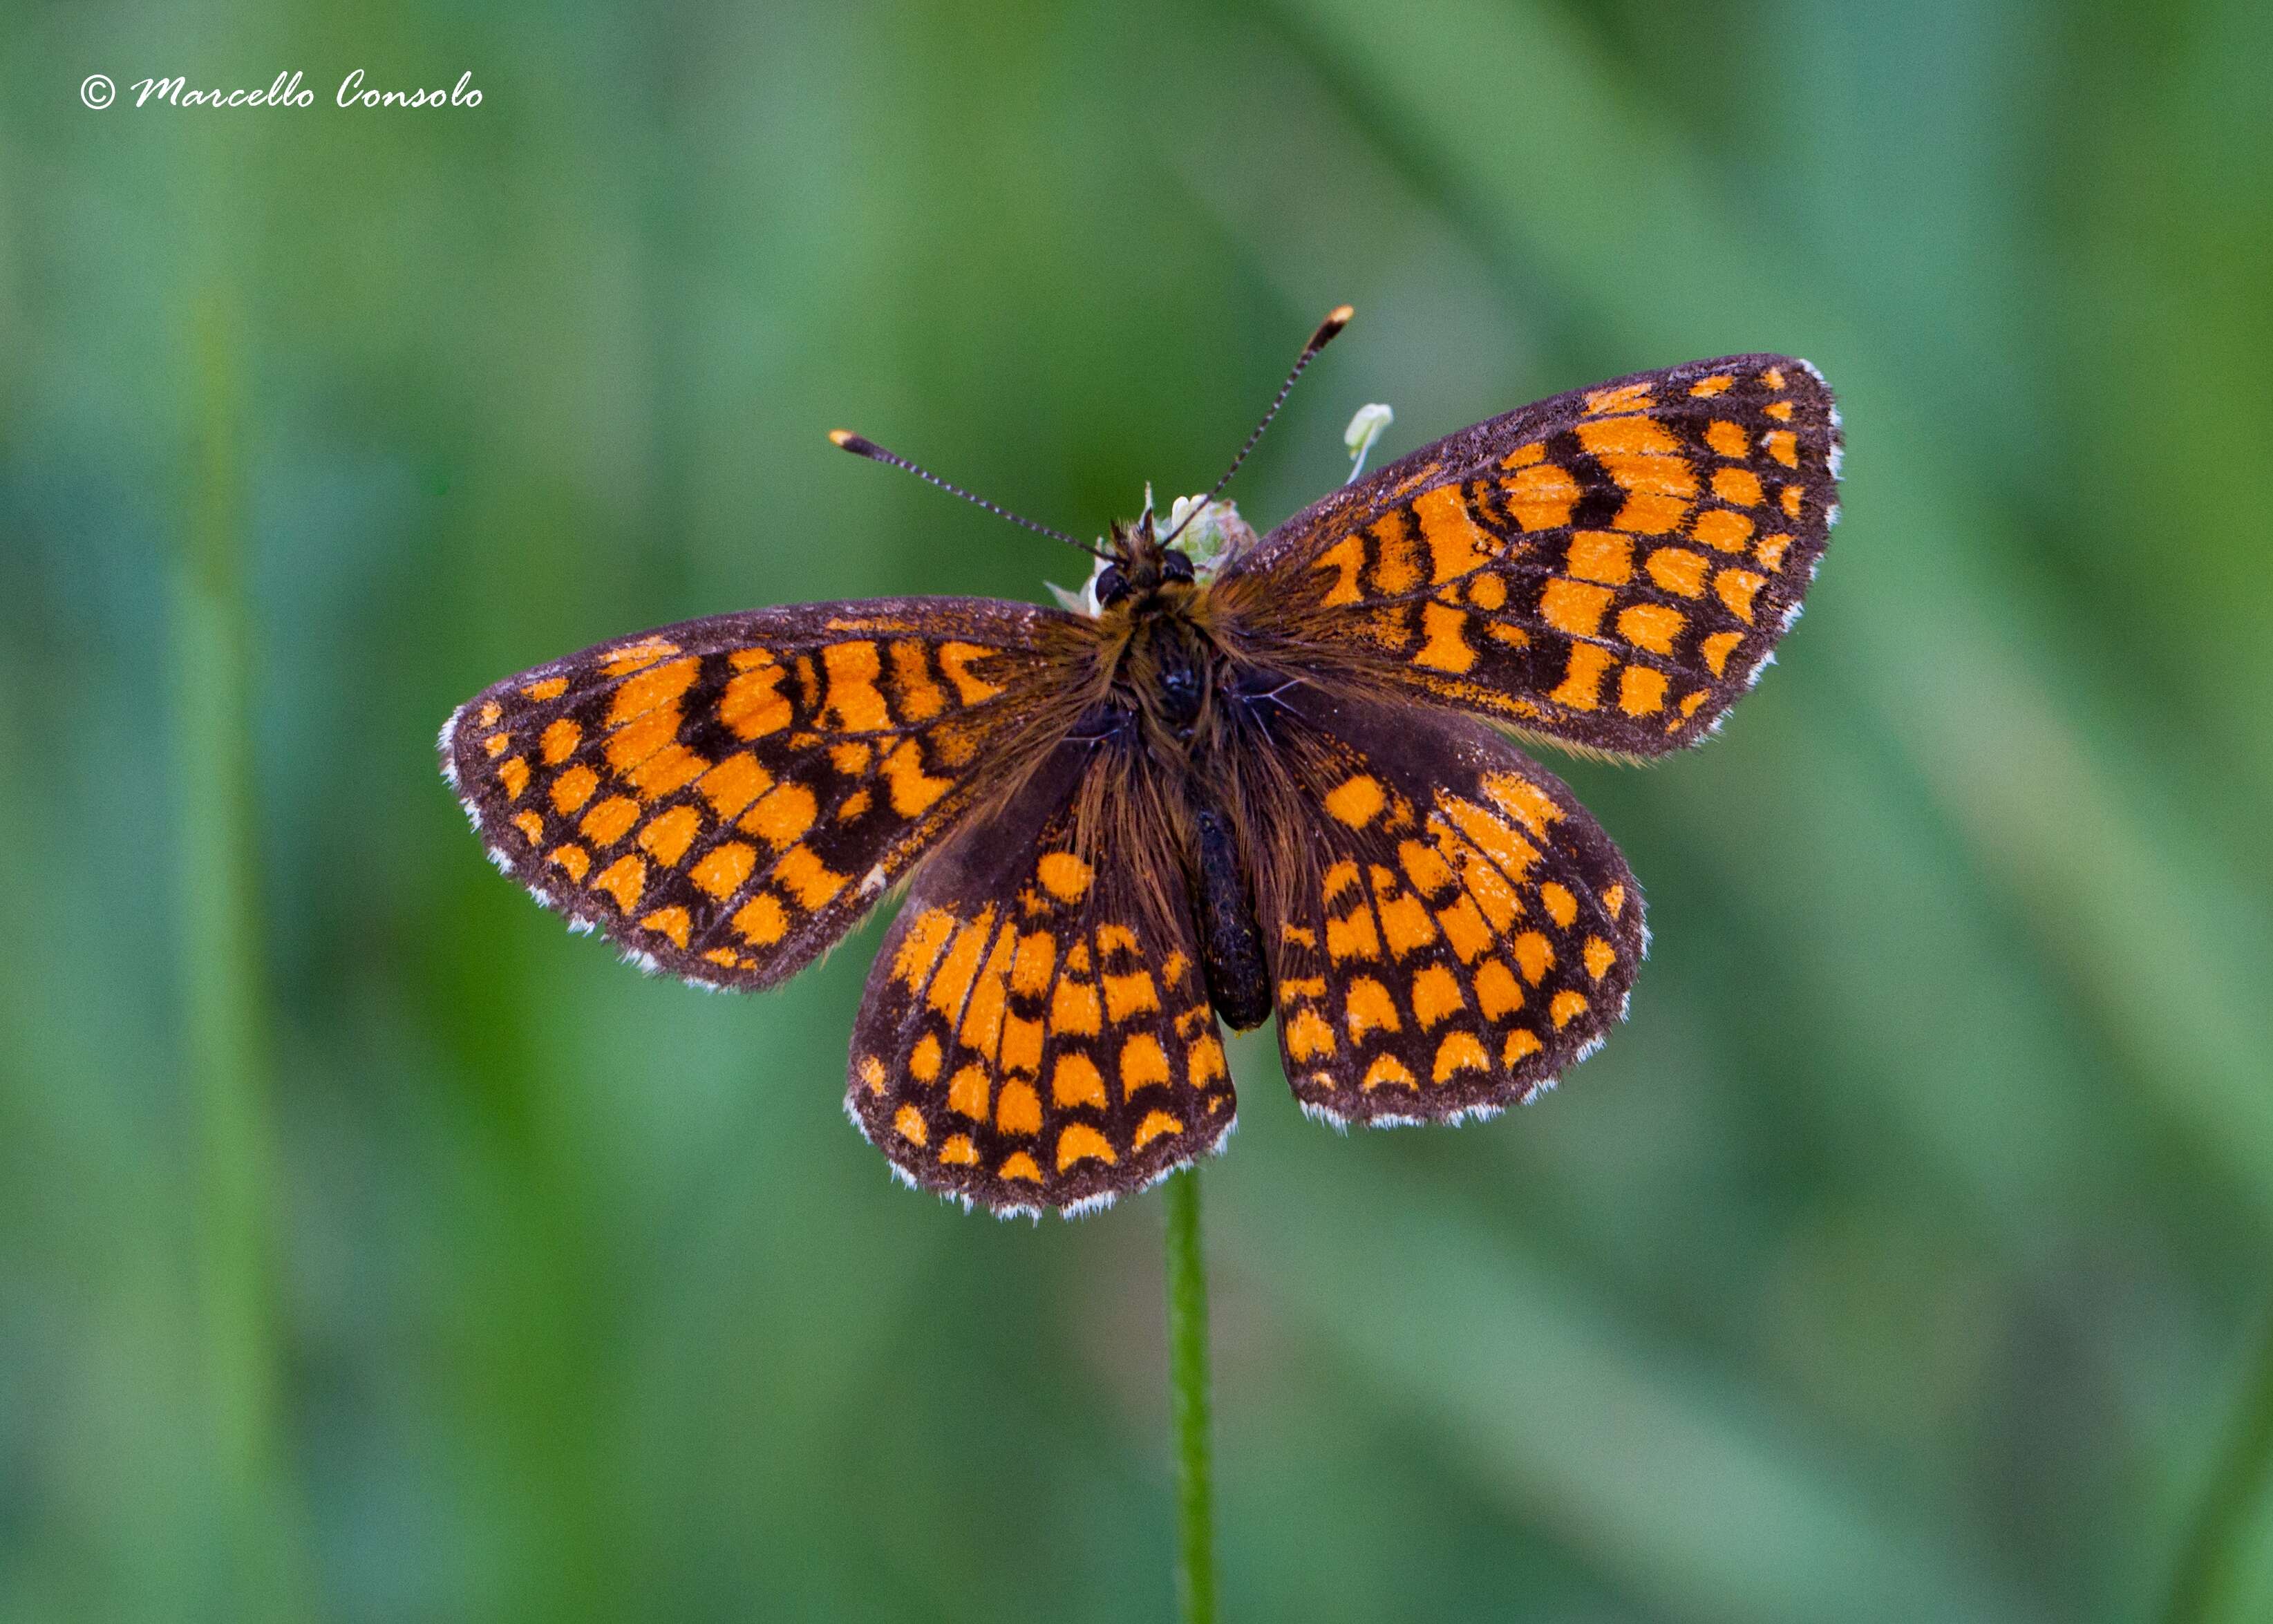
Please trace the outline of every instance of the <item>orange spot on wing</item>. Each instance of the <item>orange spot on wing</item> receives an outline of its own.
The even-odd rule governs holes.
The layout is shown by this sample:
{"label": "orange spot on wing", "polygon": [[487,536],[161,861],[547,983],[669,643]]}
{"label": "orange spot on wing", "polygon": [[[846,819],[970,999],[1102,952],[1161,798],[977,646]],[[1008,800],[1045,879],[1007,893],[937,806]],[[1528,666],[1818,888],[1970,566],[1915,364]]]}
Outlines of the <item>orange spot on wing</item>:
{"label": "orange spot on wing", "polygon": [[1132,1035],[1122,1045],[1118,1066],[1119,1082],[1124,1099],[1144,1087],[1169,1082],[1171,1074],[1167,1055],[1158,1038],[1147,1032]]}
{"label": "orange spot on wing", "polygon": [[1412,1008],[1420,1026],[1425,1030],[1464,1008],[1465,999],[1458,979],[1445,965],[1430,965],[1419,971],[1413,978],[1410,992]]}
{"label": "orange spot on wing", "polygon": [[866,640],[828,645],[821,653],[827,682],[824,715],[833,716],[844,730],[859,733],[879,731],[890,726],[890,715],[875,684],[882,668],[879,646]]}
{"label": "orange spot on wing", "polygon": [[1530,532],[1568,525],[1572,510],[1581,493],[1578,483],[1569,471],[1555,462],[1534,462],[1501,483],[1501,490],[1511,515],[1523,530]]}
{"label": "orange spot on wing", "polygon": [[1615,951],[1607,941],[1598,937],[1589,937],[1582,952],[1584,962],[1590,977],[1597,980],[1615,964],[1617,956]]}
{"label": "orange spot on wing", "polygon": [[677,865],[701,827],[701,815],[694,807],[680,804],[656,815],[641,829],[637,843],[668,868]]}
{"label": "orange spot on wing", "polygon": [[756,946],[769,946],[779,941],[786,932],[787,916],[778,899],[770,894],[761,892],[743,905],[732,917],[731,924],[744,939]]}
{"label": "orange spot on wing", "polygon": [[1591,643],[1575,643],[1572,646],[1564,680],[1548,696],[1557,702],[1576,710],[1592,710],[1597,707],[1602,677],[1616,662],[1608,650]]}
{"label": "orange spot on wing", "polygon": [[1749,452],[1749,441],[1744,430],[1737,423],[1724,420],[1716,420],[1709,424],[1705,436],[1707,445],[1722,457],[1734,460],[1745,458]]}
{"label": "orange spot on wing", "polygon": [[1759,477],[1747,468],[1726,467],[1716,471],[1713,477],[1713,488],[1715,495],[1723,500],[1740,506],[1756,506],[1763,501],[1763,494]]}
{"label": "orange spot on wing", "polygon": [[1464,963],[1470,963],[1491,945],[1494,936],[1473,898],[1464,895],[1448,908],[1439,910],[1437,917],[1448,941]]}
{"label": "orange spot on wing", "polygon": [[675,722],[677,700],[692,686],[699,673],[700,659],[687,658],[654,666],[625,681],[616,691],[609,713],[609,726],[615,729],[664,707],[670,707]]}
{"label": "orange spot on wing", "polygon": [[596,847],[604,848],[614,844],[636,823],[640,814],[639,804],[626,797],[612,796],[594,805],[585,815],[579,827],[581,834]]}
{"label": "orange spot on wing", "polygon": [[1102,977],[1101,982],[1107,1014],[1115,1023],[1126,1022],[1132,1014],[1159,1011],[1160,1005],[1153,978],[1147,973],[1139,971],[1129,975]]}
{"label": "orange spot on wing", "polygon": [[1653,714],[1663,707],[1669,687],[1668,679],[1662,672],[1639,665],[1628,665],[1621,671],[1618,697],[1619,708],[1627,715],[1637,716]]}
{"label": "orange spot on wing", "polygon": [[1504,1044],[1503,1052],[1503,1064],[1512,1068],[1522,1059],[1541,1051],[1542,1045],[1536,1034],[1527,1029],[1519,1028],[1511,1032]]}
{"label": "orange spot on wing", "polygon": [[911,1051],[909,1060],[909,1071],[918,1081],[927,1083],[936,1081],[943,1061],[943,1048],[937,1036],[927,1032]]}
{"label": "orange spot on wing", "polygon": [[958,1134],[950,1136],[942,1146],[939,1153],[939,1159],[942,1164],[962,1166],[975,1165],[979,1160],[979,1154],[970,1135]]}
{"label": "orange spot on wing", "polygon": [[1401,1021],[1394,999],[1386,986],[1370,977],[1359,977],[1351,981],[1345,995],[1344,1022],[1353,1039],[1362,1042],[1369,1031],[1379,1029],[1394,1033],[1402,1030]]}
{"label": "orange spot on wing", "polygon": [[1196,1088],[1204,1088],[1209,1082],[1227,1077],[1227,1064],[1221,1044],[1212,1035],[1204,1035],[1191,1042],[1187,1052],[1187,1074],[1189,1081]]}
{"label": "orange spot on wing", "polygon": [[689,875],[695,885],[711,896],[723,899],[735,892],[754,871],[755,849],[746,842],[728,842],[716,846],[698,861]]}
{"label": "orange spot on wing", "polygon": [[1715,677],[1723,676],[1728,657],[1744,640],[1744,632],[1732,631],[1709,635],[1702,640],[1701,652],[1709,670]]}
{"label": "orange spot on wing", "polygon": [[636,856],[626,855],[611,864],[592,881],[591,888],[614,897],[620,912],[628,917],[637,905],[644,887],[645,863]]}
{"label": "orange spot on wing", "polygon": [[1411,1071],[1392,1055],[1384,1054],[1375,1059],[1362,1081],[1362,1088],[1368,1090],[1384,1085],[1418,1089],[1417,1081]]}
{"label": "orange spot on wing", "polygon": [[920,1111],[911,1104],[904,1104],[895,1116],[895,1128],[902,1137],[920,1147],[926,1144],[927,1140],[927,1129]]}
{"label": "orange spot on wing", "polygon": [[543,760],[548,764],[558,765],[574,752],[581,740],[581,731],[578,723],[572,719],[562,716],[545,727],[540,741]]}
{"label": "orange spot on wing", "polygon": [[679,652],[679,646],[660,637],[650,637],[640,640],[621,648],[603,665],[603,672],[611,677],[626,675]]}
{"label": "orange spot on wing", "polygon": [[1474,984],[1479,1007],[1488,1019],[1497,1022],[1522,1007],[1524,1000],[1522,989],[1514,974],[1502,960],[1496,956],[1488,960],[1477,971]]}
{"label": "orange spot on wing", "polygon": [[1023,936],[1019,940],[1009,974],[1009,983],[1014,991],[1027,996],[1038,996],[1047,988],[1055,961],[1055,940],[1048,932],[1036,932]]}
{"label": "orange spot on wing", "polygon": [[948,1102],[949,1108],[971,1119],[983,1122],[989,1115],[991,1087],[986,1070],[972,1063],[959,1069],[949,1083]]}
{"label": "orange spot on wing", "polygon": [[1337,1041],[1331,1027],[1315,1010],[1306,1007],[1295,1012],[1284,1026],[1285,1043],[1288,1054],[1298,1062],[1306,1062],[1314,1059],[1332,1056],[1337,1049]]}
{"label": "orange spot on wing", "polygon": [[682,952],[687,947],[692,919],[685,907],[671,905],[650,912],[639,921],[642,928],[664,936]]}
{"label": "orange spot on wing", "polygon": [[533,700],[543,702],[560,697],[566,690],[567,683],[565,677],[556,677],[525,685],[522,690],[523,694]]}
{"label": "orange spot on wing", "polygon": [[978,677],[968,669],[972,663],[994,655],[997,650],[964,642],[951,642],[941,645],[938,651],[940,663],[964,706],[976,706],[1003,693],[1003,687]]}
{"label": "orange spot on wing", "polygon": [[1117,1157],[1110,1144],[1096,1128],[1086,1124],[1076,1123],[1069,1126],[1060,1134],[1057,1143],[1056,1162],[1058,1171],[1063,1172],[1076,1162],[1085,1159],[1096,1159],[1111,1165],[1117,1162]]}
{"label": "orange spot on wing", "polygon": [[1621,610],[1616,624],[1620,635],[1635,647],[1662,655],[1671,655],[1674,640],[1683,631],[1686,620],[1681,612],[1662,605],[1643,602]]}
{"label": "orange spot on wing", "polygon": [[538,842],[544,832],[544,820],[540,814],[533,812],[524,812],[515,815],[512,820],[515,827],[521,831],[528,842],[533,845]]}
{"label": "orange spot on wing", "polygon": [[1774,460],[1787,467],[1797,468],[1797,437],[1789,430],[1775,430],[1768,432],[1763,441],[1764,448]]}
{"label": "orange spot on wing", "polygon": [[1690,387],[1688,392],[1691,396],[1698,398],[1710,398],[1724,392],[1735,382],[1732,375],[1721,372],[1699,380]]}
{"label": "orange spot on wing", "polygon": [[580,764],[566,768],[553,780],[550,787],[550,797],[557,810],[564,815],[574,813],[589,799],[598,782],[597,775],[589,768]]}
{"label": "orange spot on wing", "polygon": [[720,820],[731,821],[773,786],[773,779],[749,752],[739,752],[719,761],[696,780],[696,789],[710,804]]}
{"label": "orange spot on wing", "polygon": [[1050,1022],[1053,1035],[1094,1036],[1101,1029],[1102,1008],[1095,985],[1062,978],[1053,992]]}
{"label": "orange spot on wing", "polygon": [[1652,402],[1650,385],[1644,382],[1593,390],[1586,395],[1586,410],[1591,414],[1640,411],[1649,407]]}
{"label": "orange spot on wing", "polygon": [[886,759],[882,768],[894,812],[904,817],[913,817],[929,809],[952,788],[952,779],[930,776],[923,771],[923,753],[917,741],[910,737],[898,744]]}
{"label": "orange spot on wing", "polygon": [[1748,571],[1730,569],[1722,571],[1715,577],[1714,587],[1716,594],[1731,612],[1748,624],[1753,620],[1753,599],[1759,588],[1766,584],[1766,578]]}
{"label": "orange spot on wing", "polygon": [[739,827],[746,832],[756,834],[778,849],[802,838],[811,828],[818,815],[818,803],[814,791],[799,782],[778,782],[741,817]]}
{"label": "orange spot on wing", "polygon": [[1401,958],[1434,942],[1438,938],[1429,912],[1419,899],[1408,893],[1377,902],[1382,931],[1393,955]]}
{"label": "orange spot on wing", "polygon": [[850,883],[849,876],[829,870],[808,847],[795,845],[779,857],[774,871],[774,880],[807,909],[817,909],[834,898]]}
{"label": "orange spot on wing", "polygon": [[1517,936],[1512,946],[1518,966],[1527,982],[1536,987],[1554,962],[1553,950],[1546,937],[1538,932],[1525,932]]}
{"label": "orange spot on wing", "polygon": [[1031,1155],[1024,1151],[1019,1151],[1006,1158],[997,1170],[998,1177],[1006,1181],[1021,1181],[1039,1183],[1042,1176],[1039,1166]]}
{"label": "orange spot on wing", "polygon": [[1459,485],[1443,485],[1415,498],[1412,509],[1431,556],[1431,584],[1441,584],[1469,573],[1487,562],[1497,551],[1495,541],[1472,520]]}
{"label": "orange spot on wing", "polygon": [[1102,1075],[1092,1060],[1085,1053],[1069,1051],[1060,1055],[1053,1066],[1051,1083],[1053,1103],[1061,1107],[1093,1106],[1103,1109],[1108,1104]]}
{"label": "orange spot on wing", "polygon": [[1092,867],[1079,857],[1069,851],[1053,851],[1043,855],[1037,863],[1037,876],[1045,889],[1061,902],[1077,902],[1087,894],[1093,879]]}
{"label": "orange spot on wing", "polygon": [[1598,633],[1602,618],[1615,596],[1610,588],[1557,577],[1549,580],[1542,590],[1538,610],[1549,625],[1572,637],[1590,637]]}
{"label": "orange spot on wing", "polygon": [[1559,1029],[1587,1011],[1589,1006],[1585,996],[1572,990],[1566,989],[1555,994],[1549,1004],[1549,1014],[1556,1027]]}
{"label": "orange spot on wing", "polygon": [[1468,617],[1458,609],[1432,602],[1422,606],[1424,646],[1411,656],[1415,664],[1454,674],[1465,673],[1476,663],[1478,656],[1460,635]]}
{"label": "orange spot on wing", "polygon": [[500,764],[498,770],[499,777],[506,789],[508,800],[517,800],[527,786],[530,776],[530,770],[525,760],[515,755]]}
{"label": "orange spot on wing", "polygon": [[1579,530],[1572,535],[1565,562],[1566,573],[1579,580],[1614,586],[1625,584],[1632,576],[1632,537],[1615,531]]}
{"label": "orange spot on wing", "polygon": [[1331,570],[1336,573],[1337,580],[1320,600],[1323,605],[1330,607],[1358,602],[1365,596],[1359,584],[1359,573],[1365,557],[1363,543],[1360,536],[1354,535],[1347,537],[1319,555],[1312,567],[1321,571]]}
{"label": "orange spot on wing", "polygon": [[1706,565],[1702,556],[1685,548],[1661,547],[1653,550],[1646,559],[1645,569],[1654,582],[1664,590],[1685,596],[1695,597],[1702,594]]}
{"label": "orange spot on wing", "polygon": [[996,1127],[1003,1133],[1026,1136],[1038,1135],[1041,1126],[1041,1111],[1039,1099],[1031,1087],[1022,1081],[1011,1081],[1003,1085],[998,1097],[995,1114]]}
{"label": "orange spot on wing", "polygon": [[741,672],[729,681],[719,703],[718,717],[737,737],[747,740],[767,736],[789,725],[794,715],[790,699],[777,692],[787,672],[767,656],[769,662]]}
{"label": "orange spot on wing", "polygon": [[1432,1081],[1441,1084],[1450,1080],[1457,1072],[1466,1070],[1489,1070],[1490,1063],[1488,1052],[1473,1032],[1457,1031],[1447,1035],[1438,1047],[1432,1066]]}
{"label": "orange spot on wing", "polygon": [[585,849],[574,843],[568,843],[555,848],[549,855],[550,861],[567,872],[573,881],[581,883],[589,866],[590,856]]}
{"label": "orange spot on wing", "polygon": [[1576,899],[1569,889],[1557,882],[1549,881],[1540,887],[1540,896],[1550,917],[1559,927],[1567,928],[1575,918],[1577,909]]}
{"label": "orange spot on wing", "polygon": [[1629,495],[1612,521],[1619,530],[1643,535],[1661,535],[1674,530],[1689,511],[1690,504],[1685,498],[1643,490]]}
{"label": "orange spot on wing", "polygon": [[1323,798],[1327,811],[1339,820],[1353,827],[1364,827],[1385,805],[1385,796],[1379,781],[1367,775],[1355,775],[1345,780]]}
{"label": "orange spot on wing", "polygon": [[1166,1134],[1177,1134],[1184,1132],[1184,1123],[1166,1112],[1158,1110],[1149,1112],[1138,1127],[1133,1140],[1133,1149],[1141,1150],[1153,1140]]}

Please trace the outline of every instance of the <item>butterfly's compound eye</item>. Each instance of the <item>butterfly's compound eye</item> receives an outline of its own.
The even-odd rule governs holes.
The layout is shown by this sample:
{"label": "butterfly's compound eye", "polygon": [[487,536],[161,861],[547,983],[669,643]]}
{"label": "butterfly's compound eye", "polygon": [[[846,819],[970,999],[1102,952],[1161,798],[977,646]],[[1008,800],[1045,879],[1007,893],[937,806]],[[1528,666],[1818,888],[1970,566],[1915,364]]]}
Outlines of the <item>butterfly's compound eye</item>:
{"label": "butterfly's compound eye", "polygon": [[1195,579],[1195,567],[1191,557],[1171,547],[1167,551],[1163,566],[1163,576],[1167,580],[1189,582]]}
{"label": "butterfly's compound eye", "polygon": [[1125,574],[1118,565],[1109,565],[1098,575],[1095,585],[1096,599],[1101,606],[1113,604],[1127,595],[1129,589]]}

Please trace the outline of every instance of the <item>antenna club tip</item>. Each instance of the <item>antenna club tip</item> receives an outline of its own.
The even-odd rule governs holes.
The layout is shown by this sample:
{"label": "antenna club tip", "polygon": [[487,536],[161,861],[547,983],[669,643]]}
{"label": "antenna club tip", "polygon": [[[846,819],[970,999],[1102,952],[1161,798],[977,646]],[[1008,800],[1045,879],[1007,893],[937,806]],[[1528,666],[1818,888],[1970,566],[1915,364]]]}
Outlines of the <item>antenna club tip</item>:
{"label": "antenna club tip", "polygon": [[849,450],[856,449],[861,442],[860,438],[849,430],[841,428],[829,430],[828,438],[834,445]]}
{"label": "antenna club tip", "polygon": [[1306,348],[1306,353],[1315,353],[1337,335],[1354,317],[1354,308],[1346,303],[1330,311],[1316,330]]}

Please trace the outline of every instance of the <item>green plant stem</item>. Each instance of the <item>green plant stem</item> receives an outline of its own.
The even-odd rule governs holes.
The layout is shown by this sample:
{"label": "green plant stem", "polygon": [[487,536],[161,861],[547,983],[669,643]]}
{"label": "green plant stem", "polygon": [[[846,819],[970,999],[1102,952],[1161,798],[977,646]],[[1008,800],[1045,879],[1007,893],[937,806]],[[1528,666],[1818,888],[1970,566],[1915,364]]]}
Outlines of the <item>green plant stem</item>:
{"label": "green plant stem", "polygon": [[2246,1388],[2239,1397],[2236,1418],[2177,1568],[2173,1585],[2163,1616],[2165,1624],[2206,1624],[2234,1614],[2228,1605],[2238,1552],[2248,1535],[2253,1511],[2262,1503],[2273,1474],[2273,1314],[2266,1316]]}
{"label": "green plant stem", "polygon": [[1181,1615],[1186,1624],[1212,1624],[1217,1616],[1213,1532],[1212,1418],[1207,1280],[1202,1234],[1198,1170],[1195,1166],[1173,1176],[1165,1185],[1167,1319],[1173,1431],[1176,1453],[1179,1547],[1178,1585]]}

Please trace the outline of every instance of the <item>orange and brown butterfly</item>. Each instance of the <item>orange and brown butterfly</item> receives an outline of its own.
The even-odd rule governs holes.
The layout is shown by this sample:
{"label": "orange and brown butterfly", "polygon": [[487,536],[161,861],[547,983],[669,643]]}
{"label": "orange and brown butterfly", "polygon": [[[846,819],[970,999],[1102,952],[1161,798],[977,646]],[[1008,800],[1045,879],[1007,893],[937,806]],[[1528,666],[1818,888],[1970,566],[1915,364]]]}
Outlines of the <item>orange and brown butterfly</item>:
{"label": "orange and brown butterfly", "polygon": [[[789,607],[701,619],[617,640],[499,682],[460,707],[441,733],[442,764],[498,865],[580,927],[601,931],[641,965],[711,987],[770,987],[817,957],[899,885],[910,887],[871,974],[850,1051],[849,1114],[908,1181],[1002,1213],[1082,1209],[1151,1184],[1219,1144],[1235,1115],[1222,1031],[1276,1017],[1287,1076],[1305,1110],[1339,1124],[1458,1120],[1532,1098],[1621,1020],[1646,941],[1639,887],[1602,827],[1510,735],[1619,758],[1653,757],[1699,741],[1757,677],[1798,610],[1835,519],[1841,422],[1821,374],[1796,358],[1747,354],[1641,373],[1550,399],[1445,438],[1316,503],[1258,541],[1223,505],[1201,502],[1228,552],[1202,563],[1151,513],[1115,528],[1076,609],[975,599],[911,598]],[[1347,306],[1319,328],[1304,363],[1349,318]],[[840,431],[837,443],[884,461],[902,460]]]}

